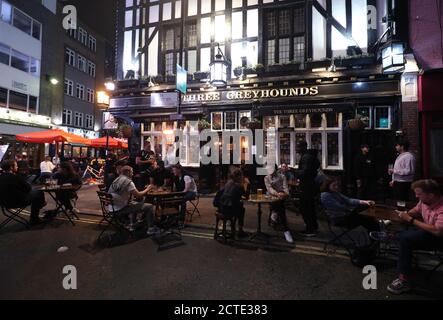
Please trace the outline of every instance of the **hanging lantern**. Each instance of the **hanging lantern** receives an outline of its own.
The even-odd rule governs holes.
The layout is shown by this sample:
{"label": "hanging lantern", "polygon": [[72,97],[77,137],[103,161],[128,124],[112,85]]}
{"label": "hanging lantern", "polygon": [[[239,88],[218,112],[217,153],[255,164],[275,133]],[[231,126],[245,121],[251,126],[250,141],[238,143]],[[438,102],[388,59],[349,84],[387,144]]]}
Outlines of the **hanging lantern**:
{"label": "hanging lantern", "polygon": [[405,46],[403,42],[393,40],[389,40],[381,49],[382,61],[383,73],[393,73],[401,71],[405,68],[405,61],[404,54]]}
{"label": "hanging lantern", "polygon": [[215,86],[225,86],[227,83],[227,70],[229,66],[229,64],[219,46],[218,47],[218,51],[214,61],[208,66],[210,66],[210,70],[211,84]]}

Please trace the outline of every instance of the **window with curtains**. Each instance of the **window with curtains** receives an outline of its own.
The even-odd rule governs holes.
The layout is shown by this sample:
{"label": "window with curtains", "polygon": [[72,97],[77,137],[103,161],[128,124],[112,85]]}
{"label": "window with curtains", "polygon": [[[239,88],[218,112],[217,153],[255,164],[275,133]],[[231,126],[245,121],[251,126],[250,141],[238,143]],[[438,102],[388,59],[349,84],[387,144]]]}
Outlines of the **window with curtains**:
{"label": "window with curtains", "polygon": [[293,62],[298,63],[303,63],[305,60],[305,7],[296,7],[270,10],[264,13],[264,32],[265,54],[265,65],[271,65],[276,63],[281,64],[285,64]]}

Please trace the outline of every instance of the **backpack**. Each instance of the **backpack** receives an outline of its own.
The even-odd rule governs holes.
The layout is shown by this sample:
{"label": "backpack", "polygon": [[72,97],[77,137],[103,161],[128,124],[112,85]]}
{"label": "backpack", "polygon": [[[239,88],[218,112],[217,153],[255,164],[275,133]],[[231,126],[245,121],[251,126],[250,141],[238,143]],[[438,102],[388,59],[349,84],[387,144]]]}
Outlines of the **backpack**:
{"label": "backpack", "polygon": [[352,250],[351,255],[351,263],[355,266],[362,268],[368,265],[372,264],[373,261],[378,257],[379,251],[379,243],[375,242],[373,243],[368,245],[362,246],[357,246]]}

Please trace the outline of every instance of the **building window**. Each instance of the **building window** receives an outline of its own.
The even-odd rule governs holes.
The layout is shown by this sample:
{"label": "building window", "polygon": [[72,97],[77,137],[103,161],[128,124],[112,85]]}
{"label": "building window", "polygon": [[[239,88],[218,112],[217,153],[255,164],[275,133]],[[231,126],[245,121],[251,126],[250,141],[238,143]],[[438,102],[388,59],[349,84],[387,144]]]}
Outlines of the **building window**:
{"label": "building window", "polygon": [[66,48],[65,55],[65,63],[69,65],[74,67],[76,66],[75,59],[75,51],[71,50],[73,49]]}
{"label": "building window", "polygon": [[302,63],[305,61],[305,17],[305,7],[297,7],[289,8],[270,11],[264,14],[264,20],[266,24],[264,35],[264,40],[267,46],[265,60],[266,65],[271,65],[275,63],[283,64],[291,62]]}
{"label": "building window", "polygon": [[223,113],[221,112],[215,112],[211,113],[211,129],[214,131],[221,131],[223,128]]}
{"label": "building window", "polygon": [[40,60],[36,59],[32,57],[30,59],[30,73],[35,76],[40,76]]}
{"label": "building window", "polygon": [[88,61],[88,73],[90,76],[95,78],[96,72],[96,64],[90,61]]}
{"label": "building window", "polygon": [[375,107],[374,110],[374,119],[375,129],[384,130],[390,130],[391,128],[391,116],[390,107],[387,107],[383,106],[381,107]]}
{"label": "building window", "polygon": [[165,55],[165,74],[168,75],[173,75],[174,73],[174,55],[173,53],[169,53]]}
{"label": "building window", "polygon": [[78,69],[83,72],[86,72],[86,58],[80,55],[78,55]]}
{"label": "building window", "polygon": [[79,99],[84,100],[85,96],[85,87],[83,85],[77,84],[76,89],[76,97]]}
{"label": "building window", "polygon": [[13,25],[17,28],[30,35],[31,35],[32,25],[32,19],[28,16],[16,8],[14,8],[13,11]]}
{"label": "building window", "polygon": [[77,112],[75,112],[74,121],[74,126],[77,127],[81,127],[79,128],[83,127],[83,113]]}
{"label": "building window", "polygon": [[5,108],[7,107],[7,104],[8,90],[4,88],[0,87],[0,107]]}
{"label": "building window", "polygon": [[12,20],[12,7],[8,2],[4,1],[0,1],[0,19],[4,22],[10,24],[11,24]]}
{"label": "building window", "polygon": [[237,128],[237,112],[235,111],[224,112],[224,118],[225,130],[236,130]]}
{"label": "building window", "polygon": [[5,45],[1,43],[0,44],[0,63],[2,63],[8,65],[10,64],[10,55],[11,49],[10,47]]}
{"label": "building window", "polygon": [[65,79],[64,89],[64,93],[69,96],[73,96],[74,94],[74,82],[72,81],[73,80]]}
{"label": "building window", "polygon": [[30,95],[29,98],[28,112],[31,113],[37,114],[38,106],[38,98]]}
{"label": "building window", "polygon": [[96,52],[96,38],[90,35],[89,37],[89,41],[88,46],[93,52]]}
{"label": "building window", "polygon": [[17,51],[13,49],[11,51],[11,66],[15,68],[28,73],[29,71],[29,56],[28,56]]}
{"label": "building window", "polygon": [[27,111],[28,101],[28,96],[25,94],[17,92],[10,90],[9,93],[9,108],[12,109],[24,111],[26,112]]}
{"label": "building window", "polygon": [[87,91],[87,101],[91,103],[94,103],[95,102],[94,91],[93,89],[88,88]]}
{"label": "building window", "polygon": [[66,32],[68,32],[69,36],[75,39],[77,38],[77,29],[70,29]]}
{"label": "building window", "polygon": [[86,128],[90,129],[94,128],[94,117],[91,115],[86,115]]}
{"label": "building window", "polygon": [[186,34],[187,38],[187,47],[196,47],[197,45],[197,25],[195,24],[189,24],[191,25],[187,25],[187,30]]}
{"label": "building window", "polygon": [[78,28],[78,41],[79,41],[83,44],[87,46],[88,44],[88,35],[86,31],[87,30],[81,29],[83,28]]}
{"label": "building window", "polygon": [[65,109],[63,110],[62,121],[63,125],[72,125],[72,111],[67,109]]}
{"label": "building window", "polygon": [[41,36],[41,24],[38,22],[34,20],[33,19],[32,28],[32,37],[33,37],[38,40],[40,40]]}

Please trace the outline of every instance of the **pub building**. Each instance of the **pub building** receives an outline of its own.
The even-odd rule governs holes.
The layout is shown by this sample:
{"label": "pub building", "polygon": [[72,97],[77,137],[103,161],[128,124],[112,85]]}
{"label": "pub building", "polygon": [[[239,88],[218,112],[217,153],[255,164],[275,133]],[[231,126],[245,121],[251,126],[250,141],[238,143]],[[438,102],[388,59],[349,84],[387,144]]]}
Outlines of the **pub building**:
{"label": "pub building", "polygon": [[[180,164],[199,173],[202,181],[223,177],[223,172],[217,165],[211,166],[211,172],[201,165],[199,155],[200,143],[192,138],[206,124],[216,132],[245,130],[251,122],[266,131],[275,127],[275,152],[277,164],[286,163],[296,168],[300,157],[295,148],[298,141],[306,140],[310,149],[317,149],[322,169],[326,174],[342,176],[344,184],[350,189],[355,182],[353,176],[353,159],[363,143],[370,144],[376,165],[376,177],[388,180],[387,168],[395,156],[394,144],[399,135],[406,135],[402,121],[404,95],[417,95],[404,80],[406,74],[412,81],[412,88],[416,88],[416,71],[413,55],[405,55],[406,43],[395,42],[401,36],[395,33],[401,23],[393,14],[405,9],[395,1],[309,1],[223,0],[219,1],[189,0],[175,3],[171,8],[171,1],[138,1],[121,1],[119,9],[119,23],[117,41],[118,80],[111,97],[109,111],[122,121],[128,122],[136,128],[131,144],[132,156],[148,139],[155,152],[164,158],[175,141],[174,129],[183,130],[185,138],[180,150]],[[182,64],[187,71],[187,89],[185,94],[178,94],[176,83],[177,64]],[[255,143],[244,138],[241,143],[243,160],[249,160]],[[417,105],[409,102],[406,107],[417,109]],[[182,46],[184,63],[180,63]]]}

